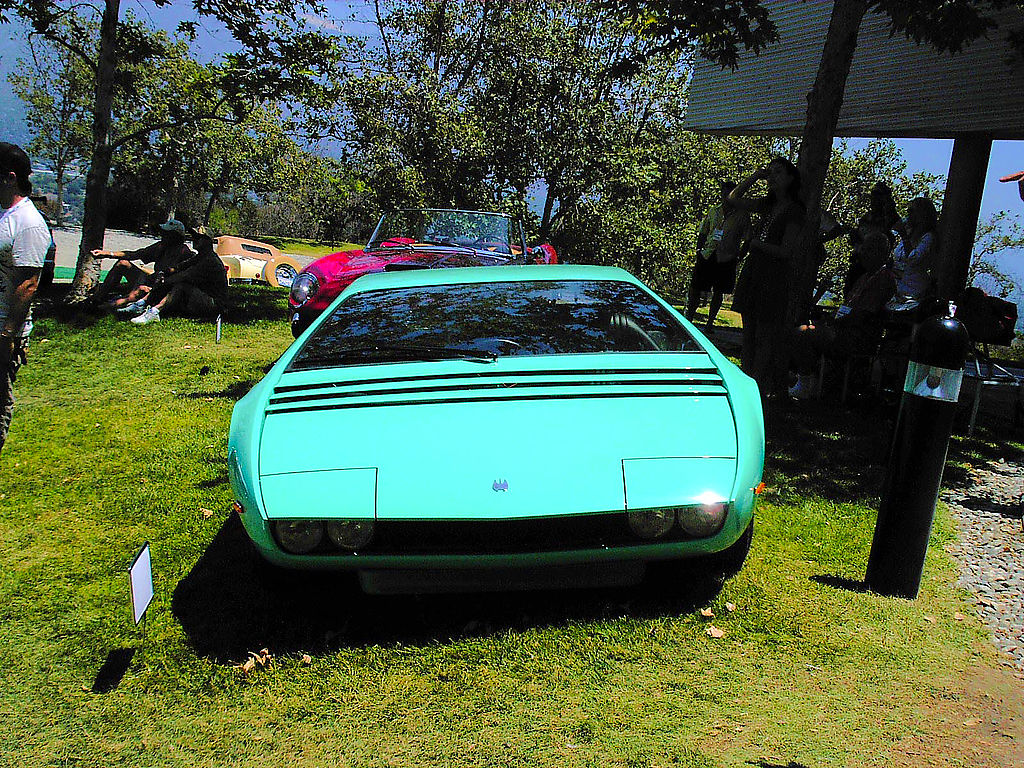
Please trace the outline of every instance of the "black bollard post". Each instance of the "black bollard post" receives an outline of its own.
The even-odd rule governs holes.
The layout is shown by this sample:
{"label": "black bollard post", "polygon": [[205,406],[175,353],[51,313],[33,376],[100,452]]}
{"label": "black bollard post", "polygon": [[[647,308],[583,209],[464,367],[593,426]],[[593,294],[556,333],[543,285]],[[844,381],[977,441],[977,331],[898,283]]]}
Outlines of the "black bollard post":
{"label": "black bollard post", "polygon": [[966,329],[953,317],[933,317],[916,326],[911,339],[909,364],[890,454],[867,568],[866,585],[869,590],[884,595],[915,599],[918,592],[963,374],[963,367],[971,344]]}

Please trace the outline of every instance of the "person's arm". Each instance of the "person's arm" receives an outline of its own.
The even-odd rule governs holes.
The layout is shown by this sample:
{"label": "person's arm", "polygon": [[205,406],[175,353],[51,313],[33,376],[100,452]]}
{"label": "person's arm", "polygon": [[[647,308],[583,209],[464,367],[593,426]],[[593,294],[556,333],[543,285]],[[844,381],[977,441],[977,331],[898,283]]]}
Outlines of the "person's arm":
{"label": "person's arm", "polygon": [[31,267],[16,267],[14,273],[15,288],[11,305],[7,316],[0,330],[0,371],[4,372],[1,383],[5,386],[7,381],[6,372],[14,350],[15,340],[19,337],[30,307],[37,290],[41,268]]}
{"label": "person's arm", "polygon": [[752,212],[756,212],[760,210],[760,200],[749,198],[747,194],[756,182],[767,178],[768,172],[766,167],[759,169],[742,181],[729,192],[728,201],[735,207],[741,210]]}
{"label": "person's arm", "polygon": [[144,264],[151,263],[155,263],[160,242],[157,242],[136,250],[122,251],[108,251],[101,249],[95,249],[91,252],[94,258],[113,258],[117,260],[137,260]]}
{"label": "person's arm", "polygon": [[905,244],[906,254],[903,264],[904,271],[913,267],[919,267],[930,268],[930,263],[934,248],[933,247],[934,241],[932,232],[926,232],[916,244],[911,247]]}
{"label": "person's arm", "polygon": [[711,213],[709,212],[705,217],[701,225],[697,236],[696,249],[697,254],[700,255],[703,251],[709,233]]}

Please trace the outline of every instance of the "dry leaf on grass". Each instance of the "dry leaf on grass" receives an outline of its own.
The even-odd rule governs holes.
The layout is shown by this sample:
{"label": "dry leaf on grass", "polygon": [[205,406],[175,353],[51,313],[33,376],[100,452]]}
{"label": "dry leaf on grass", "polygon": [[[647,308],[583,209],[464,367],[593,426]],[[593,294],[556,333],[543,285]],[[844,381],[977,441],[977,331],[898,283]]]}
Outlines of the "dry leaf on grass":
{"label": "dry leaf on grass", "polygon": [[267,648],[262,648],[258,653],[249,651],[248,657],[244,663],[238,666],[243,675],[247,675],[253,671],[257,664],[262,667],[268,667],[272,662],[272,656]]}
{"label": "dry leaf on grass", "polygon": [[720,639],[724,637],[725,633],[724,631],[718,628],[713,625],[709,625],[705,631],[708,636],[716,639]]}
{"label": "dry leaf on grass", "polygon": [[214,513],[212,510],[205,508],[200,508],[200,512],[201,512],[204,519],[209,519],[213,517]]}
{"label": "dry leaf on grass", "polygon": [[308,654],[303,654],[301,658],[301,664],[309,666],[312,662],[312,657]]}
{"label": "dry leaf on grass", "polygon": [[965,615],[959,612],[955,612],[954,615],[954,619],[957,621],[964,621],[968,618]]}
{"label": "dry leaf on grass", "polygon": [[734,603],[728,602],[727,602],[725,607],[730,613],[736,611],[737,607]]}
{"label": "dry leaf on grass", "polygon": [[929,616],[924,616],[923,619],[927,622],[931,624],[935,624],[937,620],[933,617]]}
{"label": "dry leaf on grass", "polygon": [[709,607],[705,607],[700,610],[700,615],[705,618],[713,618],[714,614],[713,610]]}

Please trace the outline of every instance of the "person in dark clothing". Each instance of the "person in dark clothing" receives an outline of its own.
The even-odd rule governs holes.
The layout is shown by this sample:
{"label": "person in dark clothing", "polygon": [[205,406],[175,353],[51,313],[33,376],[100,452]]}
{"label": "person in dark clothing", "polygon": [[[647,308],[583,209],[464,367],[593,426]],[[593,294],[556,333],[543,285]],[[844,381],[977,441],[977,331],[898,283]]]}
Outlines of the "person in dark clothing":
{"label": "person in dark clothing", "polygon": [[197,251],[196,255],[155,275],[155,285],[145,299],[146,306],[137,317],[132,318],[131,322],[140,325],[161,320],[161,313],[173,310],[188,317],[214,317],[222,311],[228,292],[227,274],[223,263],[215,251],[213,239],[201,231],[193,235],[193,245]]}
{"label": "person in dark clothing", "polygon": [[[736,284],[733,296],[733,309],[742,315],[742,348],[741,357],[743,370],[757,381],[763,398],[783,394],[792,326],[788,323],[793,295],[793,263],[805,218],[805,208],[801,198],[801,176],[796,167],[785,158],[778,157],[743,181],[729,193],[728,200],[735,208],[760,215],[759,225],[748,247],[749,253]],[[769,192],[763,197],[751,197],[752,187],[759,181],[765,181]]]}
{"label": "person in dark clothing", "polygon": [[[102,284],[95,289],[89,298],[91,303],[98,304],[107,299],[111,294],[119,291],[123,278],[128,284],[128,293],[110,302],[111,308],[129,313],[140,311],[145,298],[154,285],[155,276],[191,257],[193,254],[185,242],[185,226],[174,218],[160,225],[161,235],[159,241],[143,248],[133,251],[107,251],[100,249],[93,250],[92,255],[97,258],[114,258],[118,261],[109,271]],[[148,273],[142,266],[153,263],[153,274]]]}
{"label": "person in dark clothing", "polygon": [[711,332],[724,295],[734,290],[737,264],[745,253],[746,243],[751,233],[750,218],[748,212],[735,210],[728,200],[728,194],[737,185],[730,181],[721,181],[719,204],[711,208],[701,225],[697,240],[697,255],[692,276],[686,314],[688,320],[693,321],[703,292],[711,291],[712,295],[706,324],[704,330],[706,334]]}

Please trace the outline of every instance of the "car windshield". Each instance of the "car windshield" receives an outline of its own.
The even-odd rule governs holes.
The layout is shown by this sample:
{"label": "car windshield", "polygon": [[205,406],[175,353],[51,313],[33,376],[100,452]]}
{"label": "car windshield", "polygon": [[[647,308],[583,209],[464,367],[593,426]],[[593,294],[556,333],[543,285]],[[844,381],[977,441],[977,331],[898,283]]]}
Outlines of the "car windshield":
{"label": "car windshield", "polygon": [[685,328],[648,292],[628,282],[582,280],[542,281],[538,280],[423,286],[356,293],[341,303],[310,337],[288,366],[290,371],[369,363],[460,358],[487,363],[500,356],[619,352],[672,352],[701,350]]}
{"label": "car windshield", "polygon": [[507,255],[520,254],[523,248],[523,236],[520,224],[507,216],[491,213],[445,210],[401,210],[385,214],[381,219],[365,250],[407,247],[415,244],[424,245],[455,246]]}

